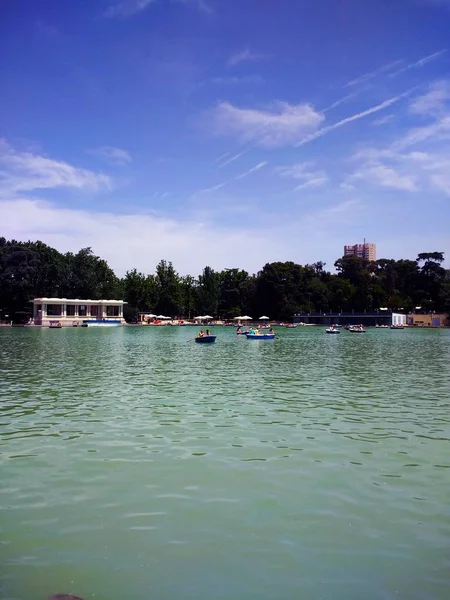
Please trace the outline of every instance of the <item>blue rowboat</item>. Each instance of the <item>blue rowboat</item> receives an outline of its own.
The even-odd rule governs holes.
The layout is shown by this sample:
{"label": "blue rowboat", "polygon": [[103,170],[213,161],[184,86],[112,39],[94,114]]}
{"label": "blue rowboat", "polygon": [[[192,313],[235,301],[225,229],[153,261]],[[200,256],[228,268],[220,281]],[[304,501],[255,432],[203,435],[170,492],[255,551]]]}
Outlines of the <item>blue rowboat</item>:
{"label": "blue rowboat", "polygon": [[216,336],[210,336],[212,335],[208,336],[196,337],[195,340],[196,343],[214,343],[216,339]]}
{"label": "blue rowboat", "polygon": [[248,333],[247,335],[247,339],[251,339],[264,340],[273,339],[275,338],[275,334],[252,334]]}

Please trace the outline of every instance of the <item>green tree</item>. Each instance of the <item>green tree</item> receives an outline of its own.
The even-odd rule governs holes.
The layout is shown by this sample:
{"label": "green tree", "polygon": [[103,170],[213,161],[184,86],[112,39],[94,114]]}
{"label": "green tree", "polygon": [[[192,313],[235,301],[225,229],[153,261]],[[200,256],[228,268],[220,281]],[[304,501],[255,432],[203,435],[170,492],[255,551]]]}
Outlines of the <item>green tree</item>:
{"label": "green tree", "polygon": [[171,262],[161,260],[156,269],[156,286],[158,293],[158,299],[156,307],[156,312],[172,317],[179,315],[181,303],[181,290],[180,279]]}
{"label": "green tree", "polygon": [[251,304],[253,288],[252,287],[253,280],[246,271],[235,268],[231,269],[226,269],[218,273],[220,290],[219,305],[219,313],[222,318],[228,319],[240,315],[246,314],[252,311]]}
{"label": "green tree", "polygon": [[219,297],[220,291],[219,278],[216,272],[211,267],[206,266],[198,279],[197,296],[197,306],[199,314],[208,314],[214,317],[218,315]]}
{"label": "green tree", "polygon": [[180,283],[180,310],[182,315],[186,318],[190,318],[194,317],[194,312],[196,312],[197,288],[197,283],[195,279],[191,275],[187,275],[182,277]]}
{"label": "green tree", "polygon": [[154,275],[145,275],[134,269],[127,272],[123,280],[124,299],[128,303],[127,312],[135,315],[139,312],[149,312],[153,310],[157,303],[158,299],[158,294],[157,287]]}

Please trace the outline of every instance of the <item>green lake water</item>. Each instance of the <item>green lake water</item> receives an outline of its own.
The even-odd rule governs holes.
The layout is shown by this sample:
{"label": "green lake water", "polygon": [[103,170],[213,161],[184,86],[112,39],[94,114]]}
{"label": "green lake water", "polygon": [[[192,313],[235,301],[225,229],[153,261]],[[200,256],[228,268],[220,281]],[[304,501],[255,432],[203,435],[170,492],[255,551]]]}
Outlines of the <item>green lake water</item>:
{"label": "green lake water", "polygon": [[399,600],[447,600],[450,596],[450,330],[370,330],[365,334],[325,335],[324,328],[281,329],[275,341],[248,341],[230,328],[214,328],[218,338],[213,346],[192,343],[197,328],[122,328],[106,329],[0,329],[0,598],[11,600],[43,600],[53,593],[73,593],[86,599],[125,600]]}

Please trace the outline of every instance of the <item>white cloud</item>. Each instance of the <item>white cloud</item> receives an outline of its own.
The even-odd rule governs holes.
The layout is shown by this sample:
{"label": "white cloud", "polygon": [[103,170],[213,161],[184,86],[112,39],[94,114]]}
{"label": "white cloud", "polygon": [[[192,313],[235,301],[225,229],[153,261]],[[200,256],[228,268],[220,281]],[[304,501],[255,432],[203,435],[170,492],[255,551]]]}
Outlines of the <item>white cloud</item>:
{"label": "white cloud", "polygon": [[240,63],[245,62],[249,62],[256,61],[262,59],[265,55],[255,53],[251,51],[248,47],[247,47],[242,50],[235,53],[228,59],[227,64],[229,66],[235,66]]}
{"label": "white cloud", "polygon": [[428,125],[411,128],[405,135],[401,137],[392,144],[392,149],[398,151],[428,140],[438,141],[439,140],[447,140],[450,136],[450,113],[449,115],[445,115]]}
{"label": "white cloud", "polygon": [[295,179],[301,182],[293,189],[296,191],[303,189],[322,187],[329,180],[324,170],[314,170],[314,163],[307,162],[284,166],[280,166],[275,168],[275,172],[282,177]]}
{"label": "white cloud", "polygon": [[115,147],[109,146],[104,146],[89,151],[89,153],[99,156],[103,158],[108,162],[115,165],[120,166],[125,166],[132,162],[132,158],[131,154],[127,151],[123,149]]}
{"label": "white cloud", "polygon": [[411,164],[411,169],[422,169],[422,172],[429,176],[429,181],[431,188],[450,197],[450,152],[447,148],[439,153],[416,152],[412,152],[401,157],[402,160]]}
{"label": "white cloud", "polygon": [[244,142],[256,142],[267,147],[280,147],[291,143],[301,135],[318,127],[324,119],[323,115],[315,110],[310,104],[291,105],[286,102],[276,101],[273,106],[272,110],[262,110],[241,108],[234,106],[228,102],[222,102],[213,110],[212,115],[216,133],[235,136]]}
{"label": "white cloud", "polygon": [[[107,260],[120,276],[133,267],[144,272],[153,272],[155,265],[163,258],[173,261],[175,267],[182,273],[200,273],[206,262],[217,269],[237,266],[254,272],[258,270],[264,262],[280,259],[289,255],[285,240],[282,235],[270,234],[263,228],[251,232],[246,225],[240,228],[234,224],[228,228],[194,218],[183,218],[177,219],[145,214],[131,214],[119,215],[106,212],[98,213],[57,207],[49,203],[30,199],[21,199],[13,201],[0,201],[0,212],[2,216],[2,234],[8,238],[22,240],[39,239],[61,251],[76,251],[83,247],[91,246],[96,254]],[[205,247],[208,251],[205,258]]]}
{"label": "white cloud", "polygon": [[295,146],[301,146],[322,136],[333,130],[341,127],[347,124],[385,109],[398,101],[410,93],[409,91],[389,99],[364,111],[343,119],[331,125],[324,127],[313,133],[307,136],[295,144]]}
{"label": "white cloud", "polygon": [[353,156],[353,160],[360,162],[360,166],[344,182],[352,185],[359,180],[374,185],[410,191],[421,190],[429,193],[433,192],[446,195],[450,195],[450,152],[448,142],[450,138],[450,115],[446,115],[425,126],[412,129],[385,148],[365,148],[359,151]]}
{"label": "white cloud", "polygon": [[424,57],[412,63],[411,63],[389,75],[389,77],[393,78],[400,74],[412,69],[416,68],[421,67],[437,59],[443,55],[447,51],[448,50],[444,49]]}
{"label": "white cloud", "polygon": [[112,185],[111,179],[106,175],[81,168],[75,167],[67,163],[29,152],[20,152],[16,151],[3,141],[0,145],[0,165],[4,166],[0,174],[1,194],[3,195],[40,189],[47,189],[63,187],[91,191],[97,191],[101,189],[110,189]]}
{"label": "white cloud", "polygon": [[417,191],[417,184],[416,180],[413,176],[399,173],[393,168],[385,165],[379,162],[373,162],[363,166],[352,175],[349,179],[349,181],[360,180],[383,187],[406,191]]}
{"label": "white cloud", "polygon": [[409,110],[412,114],[427,115],[439,113],[446,109],[450,99],[450,82],[447,80],[441,80],[430,85],[428,91],[424,95],[415,97],[410,103]]}
{"label": "white cloud", "polygon": [[130,17],[140,12],[146,8],[156,0],[124,0],[121,2],[115,3],[110,5],[105,12],[104,16],[108,18],[125,18]]}

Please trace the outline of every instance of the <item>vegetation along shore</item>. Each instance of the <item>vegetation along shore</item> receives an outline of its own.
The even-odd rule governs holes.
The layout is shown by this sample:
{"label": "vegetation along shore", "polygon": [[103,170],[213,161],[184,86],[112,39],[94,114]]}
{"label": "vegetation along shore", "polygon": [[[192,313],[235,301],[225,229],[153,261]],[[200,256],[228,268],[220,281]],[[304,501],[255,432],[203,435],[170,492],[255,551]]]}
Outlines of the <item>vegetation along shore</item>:
{"label": "vegetation along shore", "polygon": [[199,276],[179,275],[170,261],[161,260],[153,274],[140,273],[136,269],[128,270],[124,277],[118,277],[104,259],[94,255],[90,248],[83,248],[77,253],[62,253],[39,241],[21,242],[0,238],[0,322],[7,318],[16,323],[27,322],[32,312],[30,300],[35,297],[106,299],[123,298],[126,302],[125,318],[130,321],[140,312],[152,312],[188,318],[201,314],[209,314],[224,319],[232,318],[238,314],[267,314],[278,320],[290,320],[294,313],[306,311],[364,311],[384,307],[409,311],[419,307],[424,310],[450,313],[450,271],[442,267],[444,256],[441,252],[420,253],[416,260],[404,259],[396,260],[383,258],[373,262],[352,256],[340,258],[334,264],[336,273],[330,273],[323,262],[301,265],[290,261],[266,263],[256,275],[237,268],[230,268],[217,272],[207,265]]}

